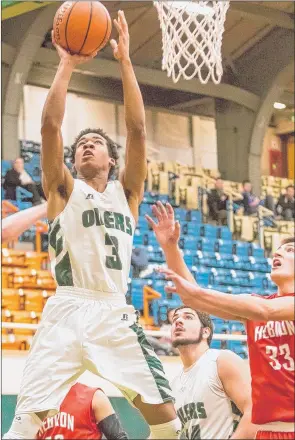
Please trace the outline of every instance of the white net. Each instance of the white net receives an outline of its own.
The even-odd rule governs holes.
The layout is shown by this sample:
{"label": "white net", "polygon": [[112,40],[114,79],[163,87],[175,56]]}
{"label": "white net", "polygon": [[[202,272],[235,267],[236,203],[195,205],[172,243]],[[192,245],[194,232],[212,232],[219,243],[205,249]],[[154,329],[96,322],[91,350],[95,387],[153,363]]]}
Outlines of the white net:
{"label": "white net", "polygon": [[201,83],[205,84],[211,79],[216,84],[220,83],[223,74],[221,48],[226,14],[229,7],[229,1],[199,1],[189,0],[183,1],[169,0],[163,1],[154,1],[154,4],[157,9],[162,33],[163,54],[162,69],[167,71],[169,77],[176,83],[181,77],[188,80],[197,76]]}

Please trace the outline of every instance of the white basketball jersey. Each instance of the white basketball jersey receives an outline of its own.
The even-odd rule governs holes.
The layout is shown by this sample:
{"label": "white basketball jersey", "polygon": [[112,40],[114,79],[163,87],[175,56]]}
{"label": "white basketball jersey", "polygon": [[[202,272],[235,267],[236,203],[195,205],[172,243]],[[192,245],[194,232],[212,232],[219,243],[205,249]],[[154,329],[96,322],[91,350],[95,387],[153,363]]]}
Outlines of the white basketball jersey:
{"label": "white basketball jersey", "polygon": [[184,372],[183,368],[172,382],[172,389],[176,399],[176,407],[178,415],[182,423],[182,428],[181,439],[228,439],[232,434],[240,418],[240,414],[238,410],[225,393],[220,379],[218,375],[217,364],[217,359],[221,350],[209,349],[190,369]]}
{"label": "white basketball jersey", "polygon": [[135,222],[130,210],[122,185],[119,181],[109,181],[103,194],[98,192],[81,180],[76,179],[73,191],[63,212],[50,224],[49,233],[49,253],[51,261],[51,269],[58,286],[74,287],[96,291],[125,294],[127,290],[127,282],[130,268],[133,238]]}

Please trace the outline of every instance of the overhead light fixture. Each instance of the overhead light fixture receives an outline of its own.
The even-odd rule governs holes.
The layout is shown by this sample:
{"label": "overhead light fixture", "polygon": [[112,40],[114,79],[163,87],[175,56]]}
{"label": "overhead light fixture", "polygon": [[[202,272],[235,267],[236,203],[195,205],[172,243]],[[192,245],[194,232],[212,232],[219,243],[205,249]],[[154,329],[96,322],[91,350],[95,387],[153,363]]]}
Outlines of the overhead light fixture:
{"label": "overhead light fixture", "polygon": [[274,108],[280,110],[285,109],[286,107],[286,105],[282,103],[277,102],[276,101],[273,105]]}
{"label": "overhead light fixture", "polygon": [[196,2],[192,1],[180,1],[176,0],[176,1],[172,0],[171,2],[170,0],[170,6],[174,7],[176,9],[182,10],[189,13],[194,13],[202,15],[209,15],[214,13],[214,11],[212,7],[206,6],[201,5]]}

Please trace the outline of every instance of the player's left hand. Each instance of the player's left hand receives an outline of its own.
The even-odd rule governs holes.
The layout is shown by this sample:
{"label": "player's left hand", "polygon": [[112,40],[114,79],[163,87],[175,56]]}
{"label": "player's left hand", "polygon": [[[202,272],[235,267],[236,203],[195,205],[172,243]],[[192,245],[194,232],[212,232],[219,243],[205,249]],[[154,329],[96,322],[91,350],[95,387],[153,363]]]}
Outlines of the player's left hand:
{"label": "player's left hand", "polygon": [[168,293],[178,293],[181,298],[184,304],[189,305],[190,301],[198,294],[201,289],[197,284],[193,284],[189,282],[182,277],[178,275],[173,271],[167,268],[159,268],[159,272],[165,275],[167,280],[172,281],[173,285],[169,285],[165,286],[165,291]]}
{"label": "player's left hand", "polygon": [[110,42],[110,44],[113,50],[114,57],[119,61],[125,61],[130,59],[129,50],[129,36],[128,25],[123,11],[119,10],[118,13],[118,20],[114,19],[114,24],[119,34],[119,39],[117,43],[113,38]]}
{"label": "player's left hand", "polygon": [[155,222],[150,216],[146,215],[145,217],[155,234],[158,242],[164,251],[172,247],[172,248],[177,247],[180,236],[180,225],[178,221],[175,221],[174,212],[172,206],[167,202],[165,207],[159,200],[157,204],[153,205],[152,210],[153,213],[157,219],[158,223]]}

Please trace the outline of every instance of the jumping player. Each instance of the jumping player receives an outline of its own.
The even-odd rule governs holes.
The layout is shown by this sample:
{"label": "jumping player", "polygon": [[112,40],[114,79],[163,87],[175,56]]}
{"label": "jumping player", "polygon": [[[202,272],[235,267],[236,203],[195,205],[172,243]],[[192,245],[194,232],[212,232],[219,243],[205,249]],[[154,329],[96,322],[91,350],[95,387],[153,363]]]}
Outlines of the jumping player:
{"label": "jumping player", "polygon": [[258,428],[251,424],[251,389],[249,377],[244,361],[234,353],[228,350],[219,350],[210,348],[213,332],[213,324],[209,315],[185,306],[176,309],[173,316],[171,334],[173,347],[178,348],[183,367],[171,383],[172,389],[176,397],[176,406],[178,415],[182,423],[181,439],[230,439],[253,439]]}
{"label": "jumping player", "polygon": [[257,434],[256,439],[295,439],[294,416],[294,305],[294,264],[295,238],[291,237],[284,240],[274,255],[272,264],[271,277],[278,287],[277,293],[267,297],[263,297],[255,295],[230,295],[199,287],[185,264],[178,242],[180,234],[180,224],[174,220],[174,213],[172,207],[168,204],[165,208],[160,202],[152,209],[158,220],[157,224],[147,215],[147,220],[153,228],[157,238],[164,251],[169,269],[162,269],[168,279],[173,280],[174,286],[167,286],[166,291],[179,294],[184,304],[195,309],[218,316],[224,319],[241,321],[246,325],[248,340],[250,366],[252,379],[252,423],[261,425]]}
{"label": "jumping player", "polygon": [[48,203],[48,218],[50,222],[49,247],[52,271],[57,283],[57,294],[48,300],[25,367],[16,409],[16,415],[6,438],[34,438],[44,418],[58,412],[60,404],[72,385],[86,368],[116,385],[129,400],[139,409],[150,426],[152,438],[176,439],[181,426],[177,417],[170,388],[161,363],[147,341],[141,327],[137,325],[137,317],[133,306],[127,305],[125,297],[130,266],[133,237],[147,171],[144,105],[129,56],[129,39],[128,26],[123,13],[119,10],[118,19],[113,21],[119,33],[119,42],[111,41],[115,58],[119,61],[123,85],[127,140],[124,170],[119,180],[110,180],[118,157],[115,143],[100,129],[86,129],[78,135],[72,148],[74,166],[78,179],[74,180],[63,161],[63,146],[61,130],[65,109],[67,91],[72,74],[77,65],[90,60],[95,54],[89,57],[73,56],[54,43],[60,58],[60,63],[44,107],[42,118],[42,165],[45,192]]}
{"label": "jumping player", "polygon": [[70,390],[61,404],[59,413],[44,420],[36,438],[45,440],[49,438],[54,439],[90,439],[101,440],[103,435],[109,440],[127,440],[128,438],[122,427],[120,422],[108,398],[101,389],[89,387],[81,383],[76,383]]}

